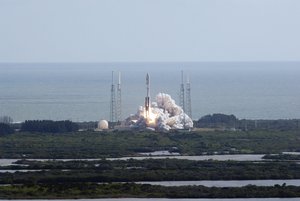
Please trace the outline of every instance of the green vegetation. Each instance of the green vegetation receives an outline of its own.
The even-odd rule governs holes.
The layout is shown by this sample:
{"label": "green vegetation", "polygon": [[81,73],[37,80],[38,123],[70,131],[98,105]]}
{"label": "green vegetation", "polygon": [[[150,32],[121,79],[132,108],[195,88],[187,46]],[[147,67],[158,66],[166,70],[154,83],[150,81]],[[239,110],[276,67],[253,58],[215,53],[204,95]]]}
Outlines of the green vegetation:
{"label": "green vegetation", "polygon": [[[31,132],[18,132],[7,135],[0,135],[0,158],[47,158],[51,159],[68,158],[101,158],[94,161],[37,161],[21,160],[16,163],[27,166],[2,166],[0,169],[17,169],[42,170],[35,172],[0,173],[0,184],[12,184],[7,186],[0,186],[0,199],[61,198],[101,198],[124,197],[157,197],[180,198],[207,198],[284,197],[300,197],[300,187],[276,185],[272,187],[265,187],[249,186],[237,188],[222,188],[197,186],[166,187],[128,183],[110,183],[115,182],[155,181],[219,180],[295,179],[300,179],[300,164],[290,161],[280,161],[294,159],[273,158],[279,161],[255,162],[217,161],[196,161],[172,159],[122,160],[111,161],[103,159],[109,157],[136,156],[141,152],[148,152],[160,150],[167,150],[171,152],[178,152],[183,155],[197,155],[214,153],[225,154],[242,154],[249,153],[272,154],[287,151],[300,151],[300,134],[297,130],[283,131],[252,130],[254,131],[220,131],[181,133],[177,131],[166,133],[127,131],[93,132],[93,131],[57,133]],[[275,156],[267,154],[266,158]],[[279,155],[275,157],[283,157]]]}
{"label": "green vegetation", "polygon": [[78,125],[68,120],[62,121],[42,120],[28,120],[23,123],[22,122],[21,129],[22,131],[33,132],[52,133],[60,133],[77,131],[78,129]]}
{"label": "green vegetation", "polygon": [[9,116],[0,116],[0,123],[11,124],[13,123],[13,119]]}
{"label": "green vegetation", "polygon": [[204,128],[227,129],[234,129],[247,131],[252,130],[250,131],[257,130],[266,130],[271,131],[269,130],[278,131],[283,131],[300,130],[300,120],[298,119],[290,119],[268,120],[255,120],[241,119],[237,119],[234,115],[218,114],[213,114],[211,115],[207,115],[202,117],[197,121],[194,122],[194,126],[198,128]]}
{"label": "green vegetation", "polygon": [[126,161],[125,160],[113,161],[108,160],[86,161],[25,161],[18,161],[18,164],[28,165],[27,166],[11,167],[6,167],[10,169],[27,169],[44,170],[37,172],[27,172],[5,173],[0,174],[0,184],[21,184],[42,183],[46,184],[82,182],[124,182],[147,181],[173,181],[204,180],[247,180],[270,179],[300,179],[300,164],[289,162],[260,162],[262,163],[228,161],[224,162],[216,161],[196,161],[173,159],[158,159],[136,160],[131,159]]}
{"label": "green vegetation", "polygon": [[300,155],[288,154],[268,154],[264,156],[263,159],[268,159],[277,160],[286,161],[284,160],[291,161],[300,161]]}
{"label": "green vegetation", "polygon": [[239,120],[233,115],[218,114],[214,114],[212,115],[207,115],[202,117],[196,122],[196,126],[200,128],[202,127],[207,128],[216,128],[223,127],[230,128],[234,128]]}
{"label": "green vegetation", "polygon": [[280,185],[276,185],[272,187],[266,187],[248,186],[237,188],[236,187],[224,188],[197,186],[169,187],[144,185],[130,183],[118,184],[120,183],[110,184],[75,183],[67,185],[66,184],[44,185],[28,185],[6,186],[0,186],[0,198],[3,199],[51,199],[62,198],[66,199],[75,198],[110,198],[129,197],[131,198],[135,197],[142,198],[140,197],[149,198],[195,198],[259,198],[282,197],[300,197],[300,187]]}
{"label": "green vegetation", "polygon": [[0,135],[3,135],[10,134],[14,133],[14,129],[12,128],[11,127],[9,124],[4,123],[0,123]]}
{"label": "green vegetation", "polygon": [[167,133],[143,132],[126,131],[100,132],[84,131],[86,132],[54,133],[34,133],[20,132],[8,135],[4,135],[0,136],[0,158],[73,158],[98,158],[111,157],[132,156],[136,155],[140,152],[149,152],[159,150],[168,150],[172,152],[176,151],[184,155],[191,155],[212,154],[216,152],[220,154],[245,154],[252,153],[263,154],[280,153],[284,151],[300,151],[300,133],[296,131],[250,131],[246,132],[242,131],[234,132],[226,131],[204,132],[178,133],[179,132]]}

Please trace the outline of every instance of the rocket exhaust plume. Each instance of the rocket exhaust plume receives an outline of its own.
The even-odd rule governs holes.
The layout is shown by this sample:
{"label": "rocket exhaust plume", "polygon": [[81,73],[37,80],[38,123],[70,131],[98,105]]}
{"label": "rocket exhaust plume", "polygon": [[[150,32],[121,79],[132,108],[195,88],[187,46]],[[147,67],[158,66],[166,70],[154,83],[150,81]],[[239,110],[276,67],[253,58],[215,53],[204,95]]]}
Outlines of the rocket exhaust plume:
{"label": "rocket exhaust plume", "polygon": [[176,105],[174,100],[172,99],[170,95],[163,93],[159,93],[156,97],[156,102],[152,102],[151,106],[149,106],[148,116],[146,116],[146,108],[141,106],[136,114],[136,115],[127,118],[127,124],[134,128],[147,129],[162,131],[168,131],[171,129],[188,129],[193,128],[193,122],[191,118],[186,114],[185,114],[183,110],[180,106]]}
{"label": "rocket exhaust plume", "polygon": [[169,94],[161,93],[157,94],[156,98],[156,102],[152,102],[150,106],[150,78],[147,72],[146,79],[146,83],[147,93],[145,99],[145,103],[144,107],[140,106],[138,112],[134,115],[127,118],[125,124],[131,126],[132,128],[147,129],[162,131],[167,131],[171,129],[188,129],[193,128],[193,121],[188,115],[184,113],[184,110],[180,106],[176,105],[174,101]]}
{"label": "rocket exhaust plume", "polygon": [[192,119],[188,116],[180,106],[176,105],[174,100],[172,99],[170,95],[163,93],[159,93],[156,97],[156,102],[152,102],[150,106],[150,80],[148,72],[146,78],[146,85],[147,93],[145,99],[145,103],[144,107],[140,106],[138,112],[134,115],[127,118],[127,124],[134,128],[148,129],[162,131],[167,131],[171,129],[189,129],[193,127],[193,123]]}

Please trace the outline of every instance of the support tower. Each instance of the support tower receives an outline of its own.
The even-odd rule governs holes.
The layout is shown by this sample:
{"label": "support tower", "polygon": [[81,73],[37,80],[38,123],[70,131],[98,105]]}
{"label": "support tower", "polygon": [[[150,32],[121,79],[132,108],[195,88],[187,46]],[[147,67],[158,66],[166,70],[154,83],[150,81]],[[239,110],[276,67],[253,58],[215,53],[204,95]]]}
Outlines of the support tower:
{"label": "support tower", "polygon": [[184,84],[183,71],[181,71],[181,78],[180,93],[180,100],[179,102],[180,106],[183,110],[185,113],[185,93]]}
{"label": "support tower", "polygon": [[191,97],[191,89],[189,76],[187,76],[186,91],[186,113],[191,119],[192,117],[192,112]]}
{"label": "support tower", "polygon": [[114,77],[114,71],[112,71],[112,78],[111,93],[110,108],[110,122],[114,123],[115,121],[116,123],[116,99],[115,92]]}
{"label": "support tower", "polygon": [[119,72],[118,77],[117,93],[117,121],[119,121],[119,123],[122,119],[122,99],[121,94],[122,96],[121,89],[121,72]]}

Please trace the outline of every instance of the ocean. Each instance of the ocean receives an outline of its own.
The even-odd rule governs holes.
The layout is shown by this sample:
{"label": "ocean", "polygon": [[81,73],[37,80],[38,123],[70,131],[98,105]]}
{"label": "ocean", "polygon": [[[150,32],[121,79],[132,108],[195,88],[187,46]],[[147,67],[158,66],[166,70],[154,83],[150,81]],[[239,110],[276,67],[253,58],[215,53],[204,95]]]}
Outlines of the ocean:
{"label": "ocean", "polygon": [[102,119],[109,119],[111,80],[111,72],[115,71],[115,84],[117,84],[117,74],[120,70],[122,77],[122,119],[136,113],[139,106],[143,105],[146,94],[145,77],[149,72],[151,85],[151,100],[155,102],[155,95],[160,92],[169,93],[178,104],[181,80],[181,70],[184,70],[185,78],[189,75],[191,84],[192,112],[192,118],[196,120],[205,115],[215,113],[233,114],[241,119],[287,119],[300,118],[300,62],[185,62],[175,63],[169,62],[157,63],[153,62],[143,63],[135,63],[0,63],[0,116],[7,115],[12,117],[15,122],[38,119],[85,121],[96,121]]}

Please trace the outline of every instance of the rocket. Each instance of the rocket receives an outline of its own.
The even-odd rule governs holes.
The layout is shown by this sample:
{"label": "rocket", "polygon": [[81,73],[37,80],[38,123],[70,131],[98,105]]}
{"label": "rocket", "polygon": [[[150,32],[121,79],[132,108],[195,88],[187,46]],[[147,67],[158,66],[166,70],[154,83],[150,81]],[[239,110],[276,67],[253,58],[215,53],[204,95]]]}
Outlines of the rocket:
{"label": "rocket", "polygon": [[146,118],[147,120],[149,116],[150,104],[150,82],[149,75],[147,72],[146,78],[146,82],[147,94],[145,98],[145,108]]}

